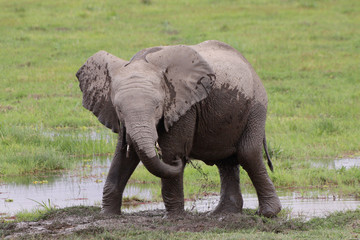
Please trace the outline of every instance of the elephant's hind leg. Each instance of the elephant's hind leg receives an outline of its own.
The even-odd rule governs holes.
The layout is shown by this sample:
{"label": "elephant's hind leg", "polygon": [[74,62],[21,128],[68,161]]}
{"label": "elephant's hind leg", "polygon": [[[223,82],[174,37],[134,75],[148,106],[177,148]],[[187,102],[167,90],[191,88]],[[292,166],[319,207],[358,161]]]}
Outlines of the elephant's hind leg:
{"label": "elephant's hind leg", "polygon": [[257,108],[250,114],[248,122],[241,139],[238,150],[238,156],[240,164],[247,172],[257,192],[259,203],[259,208],[258,213],[267,217],[272,217],[277,215],[281,209],[280,201],[276,193],[275,188],[268,174],[264,163],[262,154],[265,123],[266,113],[266,109],[261,106]]}
{"label": "elephant's hind leg", "polygon": [[215,209],[211,214],[231,213],[235,213],[242,212],[243,201],[240,188],[239,173],[239,165],[236,160],[236,157],[232,157],[221,162],[216,164],[219,170],[221,184],[220,201]]}

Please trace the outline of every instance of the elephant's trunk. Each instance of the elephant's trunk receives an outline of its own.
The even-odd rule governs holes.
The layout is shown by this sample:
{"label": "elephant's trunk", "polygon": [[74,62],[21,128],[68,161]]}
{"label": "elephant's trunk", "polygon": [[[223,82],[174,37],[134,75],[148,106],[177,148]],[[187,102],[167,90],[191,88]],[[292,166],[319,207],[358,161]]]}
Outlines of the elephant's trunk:
{"label": "elephant's trunk", "polygon": [[144,124],[143,122],[137,123],[131,122],[127,127],[127,132],[132,142],[141,161],[149,172],[160,178],[171,178],[176,176],[181,173],[183,166],[180,158],[175,161],[175,165],[169,165],[160,160],[156,153],[155,148],[155,144],[157,137],[156,128],[149,123]]}

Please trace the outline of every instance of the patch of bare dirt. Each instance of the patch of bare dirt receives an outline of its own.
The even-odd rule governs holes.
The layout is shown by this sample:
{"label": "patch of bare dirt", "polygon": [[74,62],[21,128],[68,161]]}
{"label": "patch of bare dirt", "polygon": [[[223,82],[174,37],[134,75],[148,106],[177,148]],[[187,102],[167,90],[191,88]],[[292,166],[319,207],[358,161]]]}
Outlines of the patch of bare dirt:
{"label": "patch of bare dirt", "polygon": [[36,238],[47,239],[62,238],[70,234],[94,234],[106,231],[119,230],[117,231],[132,229],[147,231],[165,231],[172,232],[183,231],[192,232],[209,231],[217,229],[246,229],[255,227],[264,231],[276,231],[280,224],[268,224],[267,221],[270,221],[255,215],[254,212],[241,214],[229,214],[222,216],[210,216],[205,213],[187,213],[186,215],[175,218],[164,218],[165,212],[164,210],[145,211],[117,216],[105,216],[100,213],[100,208],[90,207],[75,207],[71,208],[57,210],[46,215],[41,220],[34,222],[22,222],[5,224],[0,231],[0,235],[6,239],[21,239]]}
{"label": "patch of bare dirt", "polygon": [[8,105],[9,106],[0,105],[0,112],[1,112],[5,113],[13,109],[13,107]]}

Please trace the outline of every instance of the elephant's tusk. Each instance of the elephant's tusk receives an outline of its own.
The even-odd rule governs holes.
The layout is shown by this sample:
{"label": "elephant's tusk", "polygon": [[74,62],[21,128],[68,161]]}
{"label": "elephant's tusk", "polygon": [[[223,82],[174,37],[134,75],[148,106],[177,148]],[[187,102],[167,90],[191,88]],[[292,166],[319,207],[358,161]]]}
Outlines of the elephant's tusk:
{"label": "elephant's tusk", "polygon": [[161,160],[162,158],[162,152],[160,147],[157,141],[155,144],[155,148],[158,155]]}
{"label": "elephant's tusk", "polygon": [[127,145],[126,154],[126,158],[129,158],[129,145]]}

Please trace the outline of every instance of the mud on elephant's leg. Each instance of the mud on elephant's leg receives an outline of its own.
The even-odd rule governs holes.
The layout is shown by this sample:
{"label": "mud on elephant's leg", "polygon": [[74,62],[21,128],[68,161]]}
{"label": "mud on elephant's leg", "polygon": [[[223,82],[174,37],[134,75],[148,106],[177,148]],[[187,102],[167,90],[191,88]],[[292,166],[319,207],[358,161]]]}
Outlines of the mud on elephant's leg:
{"label": "mud on elephant's leg", "polygon": [[210,214],[233,213],[242,212],[243,203],[243,199],[241,193],[240,187],[239,172],[239,165],[237,162],[236,157],[233,157],[220,162],[217,166],[218,167],[221,181],[220,201],[215,209]]}
{"label": "mud on elephant's leg", "polygon": [[122,196],[123,192],[128,180],[140,161],[134,149],[130,146],[128,156],[126,156],[127,149],[122,145],[122,141],[119,140],[114,157],[112,161],[106,181],[104,187],[103,191],[102,206],[102,213],[107,214],[121,214]]}

